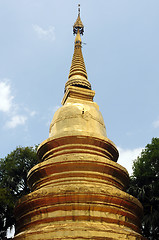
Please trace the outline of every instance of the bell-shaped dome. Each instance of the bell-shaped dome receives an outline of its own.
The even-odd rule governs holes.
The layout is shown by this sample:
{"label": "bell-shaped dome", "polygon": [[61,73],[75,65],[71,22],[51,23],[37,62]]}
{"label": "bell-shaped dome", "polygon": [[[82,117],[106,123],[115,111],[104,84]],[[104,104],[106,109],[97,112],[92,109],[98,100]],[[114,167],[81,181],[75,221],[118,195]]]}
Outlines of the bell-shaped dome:
{"label": "bell-shaped dome", "polygon": [[75,102],[69,102],[67,103],[63,106],[58,109],[54,115],[53,119],[50,126],[50,130],[49,137],[61,137],[71,135],[86,135],[90,136],[106,137],[106,130],[103,118],[99,110],[98,111],[98,106],[97,104],[93,102],[83,103],[79,101],[78,102],[74,101]]}

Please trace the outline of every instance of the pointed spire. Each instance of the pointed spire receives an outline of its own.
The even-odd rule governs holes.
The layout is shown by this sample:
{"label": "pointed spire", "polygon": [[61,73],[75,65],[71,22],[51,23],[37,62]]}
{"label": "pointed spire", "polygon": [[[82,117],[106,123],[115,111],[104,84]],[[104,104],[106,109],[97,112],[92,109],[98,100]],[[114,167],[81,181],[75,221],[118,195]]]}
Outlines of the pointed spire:
{"label": "pointed spire", "polygon": [[72,62],[69,74],[68,80],[65,85],[65,92],[68,86],[70,86],[83,87],[81,88],[91,89],[91,85],[88,80],[87,74],[83,57],[82,52],[82,43],[80,34],[83,35],[84,30],[84,26],[80,18],[80,5],[78,5],[78,16],[76,21],[73,27],[73,33],[76,34],[75,41],[73,59],[72,57]]}
{"label": "pointed spire", "polygon": [[80,4],[78,4],[78,16],[76,21],[73,26],[73,33],[74,35],[77,34],[77,30],[79,29],[80,34],[84,35],[83,34],[84,30],[84,26],[81,20],[80,15]]}

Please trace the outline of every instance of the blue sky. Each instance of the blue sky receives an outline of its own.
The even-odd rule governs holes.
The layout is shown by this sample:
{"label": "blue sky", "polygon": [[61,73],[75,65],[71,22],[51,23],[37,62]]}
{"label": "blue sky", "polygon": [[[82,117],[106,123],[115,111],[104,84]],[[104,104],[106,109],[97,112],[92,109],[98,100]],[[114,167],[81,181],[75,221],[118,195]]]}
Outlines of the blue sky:
{"label": "blue sky", "polygon": [[105,122],[108,137],[116,144],[120,152],[120,163],[131,171],[132,160],[139,154],[146,144],[151,142],[152,137],[159,137],[159,13],[159,0],[89,0],[85,1],[43,0],[0,0],[0,27],[1,31],[0,46],[0,157],[4,157],[18,146],[30,146],[40,143],[48,137],[49,131],[49,125],[56,110],[60,106],[63,95],[64,86],[69,74],[73,52],[74,37],[72,33],[72,27],[77,17],[77,4],[81,3],[81,17],[86,29],[82,41],[87,44],[82,47],[89,80],[93,88],[96,92],[95,99],[99,106]]}

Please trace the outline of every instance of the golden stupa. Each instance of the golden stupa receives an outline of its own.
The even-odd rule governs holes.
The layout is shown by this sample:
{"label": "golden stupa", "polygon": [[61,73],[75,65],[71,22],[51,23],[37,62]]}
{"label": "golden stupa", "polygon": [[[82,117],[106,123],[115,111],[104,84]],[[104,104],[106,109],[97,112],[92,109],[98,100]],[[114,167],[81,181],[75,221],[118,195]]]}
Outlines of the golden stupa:
{"label": "golden stupa", "polygon": [[126,169],[117,163],[118,155],[118,151],[114,143],[107,138],[105,125],[97,104],[93,100],[95,93],[92,89],[88,79],[82,52],[82,47],[81,34],[83,34],[84,27],[80,17],[80,10],[79,8],[78,17],[73,27],[73,31],[76,35],[75,40],[74,52],[68,80],[65,86],[65,93],[62,102],[62,106],[56,112],[50,125],[49,138],[42,142],[38,149],[37,153],[41,162],[31,169],[28,175],[28,182],[32,192],[21,199],[16,206],[15,214],[17,219],[15,240],[49,240],[53,239],[60,240],[69,239],[84,240],[88,239],[107,240],[139,240],[144,239],[141,234],[140,229],[140,219],[142,215],[142,206],[138,200],[125,192],[129,179],[128,173]]}

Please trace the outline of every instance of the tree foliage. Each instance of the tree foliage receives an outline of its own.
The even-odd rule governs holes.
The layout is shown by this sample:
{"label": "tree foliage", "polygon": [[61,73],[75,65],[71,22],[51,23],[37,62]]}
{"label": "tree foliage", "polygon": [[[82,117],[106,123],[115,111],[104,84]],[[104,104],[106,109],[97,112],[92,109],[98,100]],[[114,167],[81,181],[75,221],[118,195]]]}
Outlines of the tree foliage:
{"label": "tree foliage", "polygon": [[142,223],[142,227],[143,235],[149,239],[151,240],[155,240],[159,239],[159,138],[153,138],[151,144],[147,144],[147,145],[138,158],[134,161],[133,166],[133,174],[131,177],[130,182],[130,186],[128,190],[128,192],[138,198],[142,204],[144,209],[144,213]]}
{"label": "tree foliage", "polygon": [[30,169],[36,164],[38,163],[38,161],[36,153],[37,146],[35,147],[18,147],[4,158],[0,159],[0,239],[3,239],[6,235],[6,233],[7,229],[12,227],[15,223],[14,212],[14,208],[16,201],[24,195],[30,192],[30,190],[27,185],[27,174]]}

